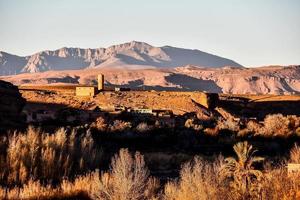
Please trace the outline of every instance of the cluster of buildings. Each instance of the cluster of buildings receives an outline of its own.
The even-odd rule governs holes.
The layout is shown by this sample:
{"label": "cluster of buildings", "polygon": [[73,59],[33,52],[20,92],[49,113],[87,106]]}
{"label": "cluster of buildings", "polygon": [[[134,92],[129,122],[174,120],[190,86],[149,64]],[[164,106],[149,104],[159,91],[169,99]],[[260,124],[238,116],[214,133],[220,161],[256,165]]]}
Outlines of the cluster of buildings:
{"label": "cluster of buildings", "polygon": [[[174,123],[174,116],[172,110],[162,109],[140,108],[120,106],[114,106],[107,108],[99,108],[97,105],[94,109],[93,106],[89,106],[88,105],[89,109],[82,109],[65,108],[58,110],[47,110],[43,109],[27,112],[25,113],[27,117],[27,123],[33,123],[37,122],[39,123],[51,120],[62,120],[68,123],[73,122],[79,122],[86,123],[102,115],[110,115],[123,114],[138,117],[153,118],[158,119],[158,118],[167,123],[170,124]],[[104,90],[104,75],[100,73],[97,77],[98,82],[97,86],[77,86],[75,94],[79,97],[92,97]],[[214,109],[217,103],[218,99],[218,94],[206,93],[196,93],[198,94],[191,99],[201,106],[210,109]],[[128,88],[123,88],[117,87],[113,90],[117,92],[122,91],[128,91]]]}
{"label": "cluster of buildings", "polygon": [[63,108],[56,110],[51,110],[41,109],[29,112],[25,112],[27,121],[27,123],[42,123],[49,122],[57,120],[62,121],[66,123],[76,123],[74,122],[87,123],[93,121],[98,117],[102,116],[104,117],[110,115],[115,115],[124,114],[128,116],[132,116],[137,117],[141,119],[149,118],[154,119],[160,119],[160,121],[169,126],[173,126],[175,124],[173,112],[170,110],[163,110],[143,108],[127,108],[123,106],[116,106],[110,109],[111,110],[102,109],[97,106],[93,109],[87,110],[83,110],[71,108]]}
{"label": "cluster of buildings", "polygon": [[[98,86],[97,87],[95,86],[85,85],[87,86],[77,86],[76,89],[76,93],[75,91],[76,96],[81,97],[92,97],[99,93],[99,92],[104,91],[104,76],[103,74],[99,74],[97,77],[98,82]],[[130,88],[119,87],[115,87],[114,90],[114,91],[118,92],[121,91],[130,91]]]}

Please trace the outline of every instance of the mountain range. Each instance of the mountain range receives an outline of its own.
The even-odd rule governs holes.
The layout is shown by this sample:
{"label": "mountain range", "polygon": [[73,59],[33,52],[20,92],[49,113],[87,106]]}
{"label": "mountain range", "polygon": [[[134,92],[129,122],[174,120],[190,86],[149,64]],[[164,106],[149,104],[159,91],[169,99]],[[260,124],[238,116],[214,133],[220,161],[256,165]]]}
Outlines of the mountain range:
{"label": "mountain range", "polygon": [[132,41],[132,42],[111,46],[107,48],[86,49],[76,48],[68,48],[66,47],[52,51],[47,50],[39,52],[29,56],[19,56],[0,51],[0,75],[13,75],[23,73],[32,73],[48,71],[65,70],[73,70],[95,68],[101,69],[106,68],[136,69],[155,68],[169,68],[183,66],[189,64],[206,67],[222,67],[226,66],[241,67],[241,65],[231,60],[197,50],[178,48],[169,46],[155,47],[143,42]]}
{"label": "mountain range", "polygon": [[211,92],[237,94],[300,94],[300,65],[288,66],[271,66],[251,68],[247,68],[231,60],[200,51],[167,46],[159,47],[155,47],[143,42],[132,41],[132,42],[116,45],[106,48],[91,49],[69,48],[63,48],[53,51],[43,51],[30,56],[23,57],[9,54],[4,52],[0,52],[0,79],[19,85],[34,84],[81,84],[88,85],[95,84],[97,74],[101,73],[105,75],[105,85],[112,86],[136,88],[143,88],[159,90],[205,91]]}

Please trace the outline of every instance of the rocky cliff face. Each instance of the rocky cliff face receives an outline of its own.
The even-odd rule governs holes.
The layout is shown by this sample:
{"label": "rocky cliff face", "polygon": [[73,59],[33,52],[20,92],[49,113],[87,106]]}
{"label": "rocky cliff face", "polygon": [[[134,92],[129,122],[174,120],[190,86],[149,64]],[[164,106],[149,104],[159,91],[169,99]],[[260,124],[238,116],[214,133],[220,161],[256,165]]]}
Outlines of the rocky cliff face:
{"label": "rocky cliff face", "polygon": [[25,104],[25,100],[21,95],[17,87],[10,83],[0,80],[0,130],[3,129],[7,129],[5,128],[20,126],[24,121],[23,116],[22,118],[21,112]]}
{"label": "rocky cliff face", "polygon": [[123,68],[132,69],[157,68],[176,67],[189,64],[208,67],[238,66],[241,67],[241,65],[231,60],[207,53],[197,50],[178,48],[169,46],[159,47],[155,47],[143,42],[132,41],[127,43],[111,46],[107,48],[86,49],[76,48],[65,48],[67,47],[52,51],[43,51],[29,56],[23,57],[9,54],[4,52],[0,52],[0,75],[13,75],[21,73],[33,73],[54,70],[74,70],[90,68]]}

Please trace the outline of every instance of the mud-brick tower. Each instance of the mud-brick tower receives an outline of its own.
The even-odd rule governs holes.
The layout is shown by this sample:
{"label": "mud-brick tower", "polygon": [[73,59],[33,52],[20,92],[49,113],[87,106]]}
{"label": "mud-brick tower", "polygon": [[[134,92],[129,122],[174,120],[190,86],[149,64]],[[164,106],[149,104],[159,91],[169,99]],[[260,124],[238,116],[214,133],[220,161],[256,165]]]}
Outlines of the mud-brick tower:
{"label": "mud-brick tower", "polygon": [[104,75],[103,74],[99,74],[98,77],[98,89],[99,91],[103,91],[104,89]]}

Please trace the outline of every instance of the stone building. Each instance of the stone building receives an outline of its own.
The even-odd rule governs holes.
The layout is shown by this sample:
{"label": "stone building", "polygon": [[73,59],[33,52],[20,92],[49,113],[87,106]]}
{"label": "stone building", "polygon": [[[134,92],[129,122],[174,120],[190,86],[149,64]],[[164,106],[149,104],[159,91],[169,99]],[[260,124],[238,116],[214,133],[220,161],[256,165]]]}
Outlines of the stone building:
{"label": "stone building", "polygon": [[97,88],[98,87],[90,86],[80,86],[76,87],[76,96],[88,96],[92,97],[96,95],[98,91]]}
{"label": "stone building", "polygon": [[99,91],[103,91],[104,89],[104,76],[103,74],[99,74],[97,78],[98,82],[98,88],[94,86],[77,86],[76,89],[76,96],[85,97],[92,97],[96,95]]}

